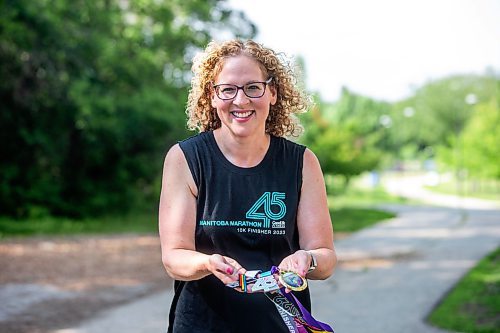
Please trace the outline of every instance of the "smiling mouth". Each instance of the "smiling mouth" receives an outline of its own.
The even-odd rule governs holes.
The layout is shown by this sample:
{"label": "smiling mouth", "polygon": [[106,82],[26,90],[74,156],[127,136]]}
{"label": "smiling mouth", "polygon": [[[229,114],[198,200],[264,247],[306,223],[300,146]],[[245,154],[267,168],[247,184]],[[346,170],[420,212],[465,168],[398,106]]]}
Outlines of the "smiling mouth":
{"label": "smiling mouth", "polygon": [[243,119],[248,118],[252,115],[253,115],[255,111],[250,111],[240,112],[232,111],[234,112],[229,112],[236,118]]}

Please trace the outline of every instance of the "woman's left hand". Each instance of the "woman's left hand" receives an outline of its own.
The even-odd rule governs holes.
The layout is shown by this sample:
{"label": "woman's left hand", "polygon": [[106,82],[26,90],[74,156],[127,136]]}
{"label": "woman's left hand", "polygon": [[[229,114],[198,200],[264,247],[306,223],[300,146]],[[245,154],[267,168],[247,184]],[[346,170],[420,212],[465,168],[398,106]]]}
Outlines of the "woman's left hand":
{"label": "woman's left hand", "polygon": [[305,278],[306,275],[309,269],[310,263],[310,259],[311,261],[310,255],[307,251],[303,250],[299,250],[294,253],[284,258],[278,266],[280,270],[287,271],[291,271],[296,273]]}

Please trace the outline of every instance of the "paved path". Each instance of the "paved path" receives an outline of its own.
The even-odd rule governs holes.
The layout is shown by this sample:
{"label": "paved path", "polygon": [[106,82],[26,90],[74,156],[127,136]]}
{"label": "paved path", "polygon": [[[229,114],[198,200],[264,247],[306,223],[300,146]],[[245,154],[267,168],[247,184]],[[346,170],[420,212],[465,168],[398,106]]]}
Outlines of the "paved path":
{"label": "paved path", "polygon": [[337,247],[340,259],[344,261],[369,257],[379,259],[355,265],[355,260],[339,269],[333,277],[325,282],[317,282],[312,285],[313,311],[317,317],[331,322],[338,332],[359,333],[383,333],[441,332],[424,324],[427,315],[442,297],[478,260],[498,246],[500,241],[500,211],[468,211],[468,216],[464,219],[460,211],[450,209],[413,207],[391,207],[400,212],[399,217],[388,222],[360,232],[347,239],[338,242]]}
{"label": "paved path", "polygon": [[[398,213],[398,217],[389,221],[361,231],[348,238],[335,242],[341,264],[332,278],[325,281],[311,281],[313,313],[316,318],[331,324],[337,333],[437,333],[442,331],[425,324],[425,318],[446,292],[481,258],[500,245],[500,210],[484,205],[476,210],[471,203],[464,207],[384,206]],[[53,333],[153,333],[165,331],[167,315],[172,294],[167,291],[104,313],[100,316],[77,327],[60,330]]]}
{"label": "paved path", "polygon": [[166,331],[166,325],[168,312],[172,296],[171,291],[166,291],[155,295],[143,298],[135,302],[104,312],[99,316],[92,320],[83,323],[78,327],[58,330],[53,332],[62,333],[161,333]]}

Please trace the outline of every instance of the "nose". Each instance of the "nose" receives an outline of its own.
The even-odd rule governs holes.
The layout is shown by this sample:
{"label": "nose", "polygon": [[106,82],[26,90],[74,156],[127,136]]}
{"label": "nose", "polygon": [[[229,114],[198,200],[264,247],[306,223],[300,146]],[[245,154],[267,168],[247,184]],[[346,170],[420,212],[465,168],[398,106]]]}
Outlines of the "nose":
{"label": "nose", "polygon": [[240,87],[237,91],[237,93],[233,100],[233,103],[237,105],[243,105],[249,102],[249,98],[245,95],[244,90],[241,88]]}

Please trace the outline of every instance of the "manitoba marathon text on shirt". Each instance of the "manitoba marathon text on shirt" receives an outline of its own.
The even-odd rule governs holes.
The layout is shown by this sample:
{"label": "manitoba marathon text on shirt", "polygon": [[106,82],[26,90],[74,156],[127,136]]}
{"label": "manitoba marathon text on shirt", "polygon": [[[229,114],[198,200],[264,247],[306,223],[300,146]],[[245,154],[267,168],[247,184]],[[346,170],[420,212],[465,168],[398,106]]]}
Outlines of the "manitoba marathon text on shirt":
{"label": "manitoba marathon text on shirt", "polygon": [[263,234],[284,235],[286,225],[285,221],[281,220],[285,215],[287,210],[285,202],[286,194],[281,192],[264,192],[260,198],[256,201],[254,205],[249,208],[245,215],[245,219],[237,220],[199,220],[199,226],[224,227],[228,227],[237,228],[237,232],[242,233],[256,233]]}

